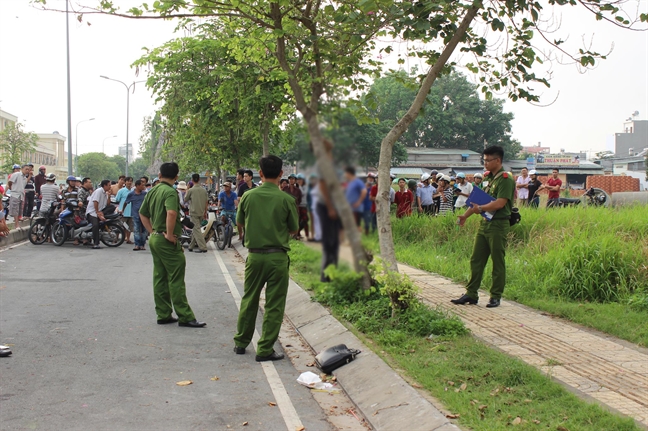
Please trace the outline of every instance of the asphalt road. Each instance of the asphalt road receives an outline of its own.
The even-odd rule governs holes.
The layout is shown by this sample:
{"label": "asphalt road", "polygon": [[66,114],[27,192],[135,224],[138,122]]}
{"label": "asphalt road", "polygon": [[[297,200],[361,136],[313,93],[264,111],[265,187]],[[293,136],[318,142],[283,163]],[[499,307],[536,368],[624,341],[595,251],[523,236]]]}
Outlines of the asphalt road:
{"label": "asphalt road", "polygon": [[[254,361],[254,350],[250,347],[247,355],[235,355],[232,351],[237,312],[235,300],[215,254],[220,256],[237,289],[242,292],[241,263],[233,251],[211,252],[205,254],[187,253],[187,288],[189,301],[198,319],[207,322],[207,328],[198,329],[156,324],[151,282],[152,262],[149,252],[135,252],[127,245],[114,249],[92,250],[67,244],[59,248],[48,244],[37,246],[28,243],[0,253],[0,343],[12,345],[13,357],[0,358],[0,428],[4,430],[34,429],[65,430],[295,430],[300,423],[307,430],[328,430],[333,428],[325,413],[309,391],[295,382],[300,373],[289,360],[279,361],[269,368]],[[292,418],[282,397],[282,385],[294,409]],[[194,381],[189,387],[175,385],[184,380]],[[269,378],[275,368],[281,382]]]}

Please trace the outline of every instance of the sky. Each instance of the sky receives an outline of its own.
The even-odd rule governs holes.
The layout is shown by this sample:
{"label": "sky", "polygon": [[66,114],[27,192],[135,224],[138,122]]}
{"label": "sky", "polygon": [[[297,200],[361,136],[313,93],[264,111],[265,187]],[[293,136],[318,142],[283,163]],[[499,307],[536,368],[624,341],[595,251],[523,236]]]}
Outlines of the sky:
{"label": "sky", "polygon": [[[574,65],[551,64],[551,89],[541,91],[543,107],[523,102],[505,102],[505,110],[515,114],[512,135],[524,145],[535,145],[539,142],[557,152],[561,150],[594,152],[606,150],[613,134],[622,131],[623,122],[635,111],[639,111],[639,119],[648,119],[648,32],[631,32],[597,21],[581,9],[562,7],[560,17],[562,25],[553,36],[566,38],[569,46],[576,47],[584,41],[593,40],[595,50],[606,53],[613,47],[611,54],[592,70],[583,73]],[[134,20],[98,15],[86,15],[81,24],[71,16],[70,23],[72,121],[73,149],[77,145],[79,154],[103,150],[109,155],[117,154],[117,147],[126,143],[126,89],[122,84],[99,78],[103,75],[128,83],[145,79],[144,71],[138,76],[130,65],[144,53],[142,47],[156,47],[179,35],[173,33],[175,22],[159,20]],[[0,109],[17,116],[28,130],[40,133],[58,132],[67,137],[65,14],[41,10],[30,5],[29,0],[0,0]],[[144,117],[154,114],[156,104],[153,96],[143,83],[138,83],[130,97],[129,141],[137,147]],[[64,0],[49,0],[48,5],[59,10],[65,7]],[[648,0],[641,0],[638,8],[644,12],[648,12]],[[92,5],[96,0],[82,0],[81,4]],[[116,0],[117,4],[134,3],[130,0]],[[413,66],[408,59],[407,66]]]}

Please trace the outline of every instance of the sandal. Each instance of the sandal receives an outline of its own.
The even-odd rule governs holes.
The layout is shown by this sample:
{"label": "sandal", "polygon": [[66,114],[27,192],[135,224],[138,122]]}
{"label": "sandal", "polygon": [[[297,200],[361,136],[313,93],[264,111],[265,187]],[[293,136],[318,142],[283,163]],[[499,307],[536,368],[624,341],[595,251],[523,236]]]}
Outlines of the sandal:
{"label": "sandal", "polygon": [[138,251],[143,250],[139,247],[135,247],[134,249],[133,247],[133,251]]}

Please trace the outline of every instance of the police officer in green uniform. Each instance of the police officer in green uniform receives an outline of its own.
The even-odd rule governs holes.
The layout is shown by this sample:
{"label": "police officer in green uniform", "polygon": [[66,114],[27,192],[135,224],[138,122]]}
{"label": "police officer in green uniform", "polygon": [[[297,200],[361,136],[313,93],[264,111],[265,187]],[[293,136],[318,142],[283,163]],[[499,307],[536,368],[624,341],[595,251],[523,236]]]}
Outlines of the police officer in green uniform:
{"label": "police officer in green uniform", "polygon": [[[178,322],[179,326],[198,328],[206,326],[206,323],[197,321],[187,300],[184,280],[186,263],[182,246],[177,240],[181,233],[180,220],[180,207],[179,196],[173,185],[178,178],[179,168],[177,163],[165,163],[161,165],[159,175],[160,183],[148,192],[139,211],[141,222],[150,235],[149,244],[154,266],[153,273],[153,279],[154,297],[158,324],[166,324]],[[177,319],[171,315],[174,308],[177,315]]]}
{"label": "police officer in green uniform", "polygon": [[480,286],[487,261],[490,255],[493,264],[492,275],[492,286],[490,290],[490,299],[486,307],[491,308],[499,306],[506,282],[505,252],[507,237],[510,227],[510,218],[515,189],[515,182],[511,174],[505,172],[502,165],[505,150],[498,146],[491,146],[484,150],[484,167],[490,172],[483,180],[489,184],[483,189],[496,200],[481,206],[475,204],[462,215],[458,217],[458,225],[463,226],[467,218],[474,214],[480,214],[486,212],[494,213],[491,221],[482,219],[475,240],[473,251],[470,262],[471,270],[471,277],[467,287],[467,292],[460,298],[451,300],[452,303],[459,305],[478,303],[478,290]]}
{"label": "police officer in green uniform", "polygon": [[283,319],[289,281],[289,237],[299,231],[297,208],[293,196],[281,191],[278,186],[283,173],[281,159],[272,155],[261,158],[259,174],[264,182],[261,186],[247,191],[238,204],[237,225],[245,231],[244,243],[249,252],[245,268],[244,294],[241,303],[234,349],[235,354],[244,354],[253,337],[261,292],[266,284],[266,299],[261,338],[258,342],[256,358],[258,362],[279,360],[284,358],[283,354],[276,353],[273,348],[278,336]]}

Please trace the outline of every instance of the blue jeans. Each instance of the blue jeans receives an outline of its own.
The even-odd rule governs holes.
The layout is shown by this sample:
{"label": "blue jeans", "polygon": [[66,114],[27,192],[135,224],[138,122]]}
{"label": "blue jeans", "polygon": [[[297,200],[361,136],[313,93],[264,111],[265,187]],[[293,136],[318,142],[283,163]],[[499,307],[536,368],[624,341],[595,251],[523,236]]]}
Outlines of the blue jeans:
{"label": "blue jeans", "polygon": [[134,239],[135,246],[140,247],[144,247],[147,237],[147,233],[143,225],[139,216],[132,216],[133,227]]}

